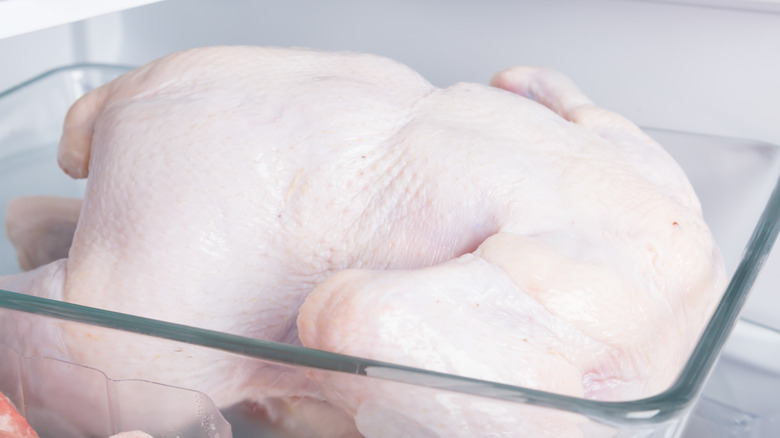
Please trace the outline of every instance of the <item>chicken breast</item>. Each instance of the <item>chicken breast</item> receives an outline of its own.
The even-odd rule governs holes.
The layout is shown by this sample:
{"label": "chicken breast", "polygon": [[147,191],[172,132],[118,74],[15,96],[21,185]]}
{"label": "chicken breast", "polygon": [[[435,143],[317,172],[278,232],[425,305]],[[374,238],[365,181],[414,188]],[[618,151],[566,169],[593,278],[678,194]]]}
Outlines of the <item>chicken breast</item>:
{"label": "chicken breast", "polygon": [[[497,74],[491,86],[465,83],[437,89],[404,65],[374,55],[249,47],[215,47],[180,52],[153,62],[85,95],[68,111],[58,157],[68,175],[89,180],[68,257],[19,275],[0,279],[0,287],[115,311],[581,397],[615,400],[643,397],[667,388],[681,368],[725,284],[724,266],[686,176],[665,151],[628,120],[593,105],[567,78],[550,70],[517,67]],[[149,343],[139,347],[133,338],[81,326],[65,325],[37,335],[12,335],[21,350],[46,347],[48,353],[103,370],[112,378],[143,378],[207,392],[221,406],[249,398],[291,397],[334,406],[356,419],[357,429],[366,436],[403,435],[469,436],[496,421],[498,435],[515,433],[518,425],[476,411],[464,413],[448,404],[333,375],[293,373],[276,366],[201,354],[187,360],[192,347]],[[518,413],[517,420],[534,423],[526,430],[559,431],[555,422]]]}

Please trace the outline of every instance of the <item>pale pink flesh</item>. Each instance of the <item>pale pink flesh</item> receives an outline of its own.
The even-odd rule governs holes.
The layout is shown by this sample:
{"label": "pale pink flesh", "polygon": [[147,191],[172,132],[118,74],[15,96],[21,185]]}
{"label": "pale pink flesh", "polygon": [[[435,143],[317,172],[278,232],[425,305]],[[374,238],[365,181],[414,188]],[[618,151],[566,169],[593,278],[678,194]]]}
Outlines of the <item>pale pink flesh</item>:
{"label": "pale pink flesh", "polygon": [[0,438],[38,438],[38,436],[28,423],[17,411],[9,399],[0,392]]}
{"label": "pale pink flesh", "polygon": [[[59,150],[59,163],[69,175],[89,178],[84,204],[67,262],[0,280],[0,286],[87,305],[219,330],[567,394],[611,400],[641,397],[663,390],[677,374],[723,286],[724,270],[695,196],[682,171],[664,151],[626,119],[594,106],[567,78],[546,69],[516,68],[497,74],[491,87],[466,83],[439,90],[402,65],[370,55],[255,48],[207,48],[176,54],[151,63],[83,97],[69,112]],[[441,404],[342,376],[292,374],[240,360],[209,360],[177,367],[189,347],[134,349],[132,337],[101,337],[100,329],[68,327],[55,350],[68,359],[106,371],[113,378],[145,378],[205,391],[222,405],[252,396],[326,398],[355,418],[363,434],[381,436],[387,417],[408,418],[393,432],[412,434],[421,421],[442,425],[429,431],[446,437],[473,432],[492,423],[496,430],[517,431],[518,424],[491,418],[478,410],[460,415]],[[564,434],[543,414],[522,427],[539,433]],[[127,352],[136,359],[130,362],[116,359]]]}

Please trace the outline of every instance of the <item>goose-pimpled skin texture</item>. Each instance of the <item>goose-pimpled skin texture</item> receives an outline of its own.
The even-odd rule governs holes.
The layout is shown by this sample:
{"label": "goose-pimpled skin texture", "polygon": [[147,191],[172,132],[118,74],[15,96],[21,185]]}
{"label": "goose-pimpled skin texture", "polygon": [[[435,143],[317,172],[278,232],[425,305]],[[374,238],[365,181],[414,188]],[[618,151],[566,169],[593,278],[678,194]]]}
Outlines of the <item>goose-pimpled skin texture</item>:
{"label": "goose-pimpled skin texture", "polygon": [[[660,146],[623,117],[595,106],[563,75],[543,68],[517,67],[498,73],[489,85],[462,83],[439,89],[402,64],[374,55],[256,47],[212,47],[176,53],[153,62],[85,95],[68,112],[57,158],[64,172],[89,180],[68,257],[0,281],[0,287],[96,307],[244,335],[580,397],[608,400],[638,399],[664,390],[678,374],[724,286],[724,266],[693,191],[681,169]],[[377,381],[330,373],[284,371],[282,367],[215,355],[186,361],[187,345],[172,351],[165,343],[136,346],[132,336],[105,335],[102,329],[67,325],[17,339],[32,351],[49,341],[48,353],[100,369],[113,378],[144,378],[207,392],[218,404],[275,398],[307,412],[304,422],[332,420],[342,435],[353,425],[365,436],[469,436],[489,430],[496,436],[530,433],[554,436],[579,433],[573,423],[541,414],[490,415],[489,402],[450,401]],[[9,230],[23,219],[9,215]]]}

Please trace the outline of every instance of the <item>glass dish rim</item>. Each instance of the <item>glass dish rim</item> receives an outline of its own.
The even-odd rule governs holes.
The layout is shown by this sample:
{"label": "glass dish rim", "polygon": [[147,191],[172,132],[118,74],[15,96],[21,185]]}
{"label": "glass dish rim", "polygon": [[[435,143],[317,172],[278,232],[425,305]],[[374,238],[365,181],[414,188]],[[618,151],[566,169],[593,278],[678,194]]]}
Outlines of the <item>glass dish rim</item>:
{"label": "glass dish rim", "polygon": [[0,91],[0,99],[5,98],[28,87],[33,86],[51,76],[70,71],[74,71],[90,69],[101,70],[115,70],[119,72],[125,73],[137,68],[133,66],[117,64],[95,63],[75,63],[61,66],[50,69],[4,90]]}
{"label": "glass dish rim", "polygon": [[[608,425],[639,427],[674,420],[691,407],[699,395],[733,328],[750,291],[774,244],[780,229],[780,179],[778,179],[722,297],[685,365],[675,381],[668,389],[654,396],[635,400],[614,402],[591,400],[472,378],[275,342],[241,336],[22,294],[0,290],[0,307],[12,310],[196,345],[256,359],[290,365],[366,376],[437,389],[578,413]],[[73,70],[104,69],[126,72],[132,70],[133,66],[106,64],[80,63],[51,69],[0,93],[2,99],[56,74]],[[642,128],[684,134],[691,133],[653,128]]]}

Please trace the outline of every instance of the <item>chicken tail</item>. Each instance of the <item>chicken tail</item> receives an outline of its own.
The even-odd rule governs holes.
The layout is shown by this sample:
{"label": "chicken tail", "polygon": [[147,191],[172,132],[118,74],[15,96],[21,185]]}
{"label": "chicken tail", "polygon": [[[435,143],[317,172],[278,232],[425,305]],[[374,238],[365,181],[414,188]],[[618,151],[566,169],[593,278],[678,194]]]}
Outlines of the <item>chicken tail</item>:
{"label": "chicken tail", "polygon": [[76,101],[69,109],[65,119],[63,130],[58,149],[57,157],[59,166],[70,176],[75,179],[87,178],[88,174],[88,166],[96,116],[102,111],[106,104],[110,93],[109,85],[105,85],[89,92]]}

